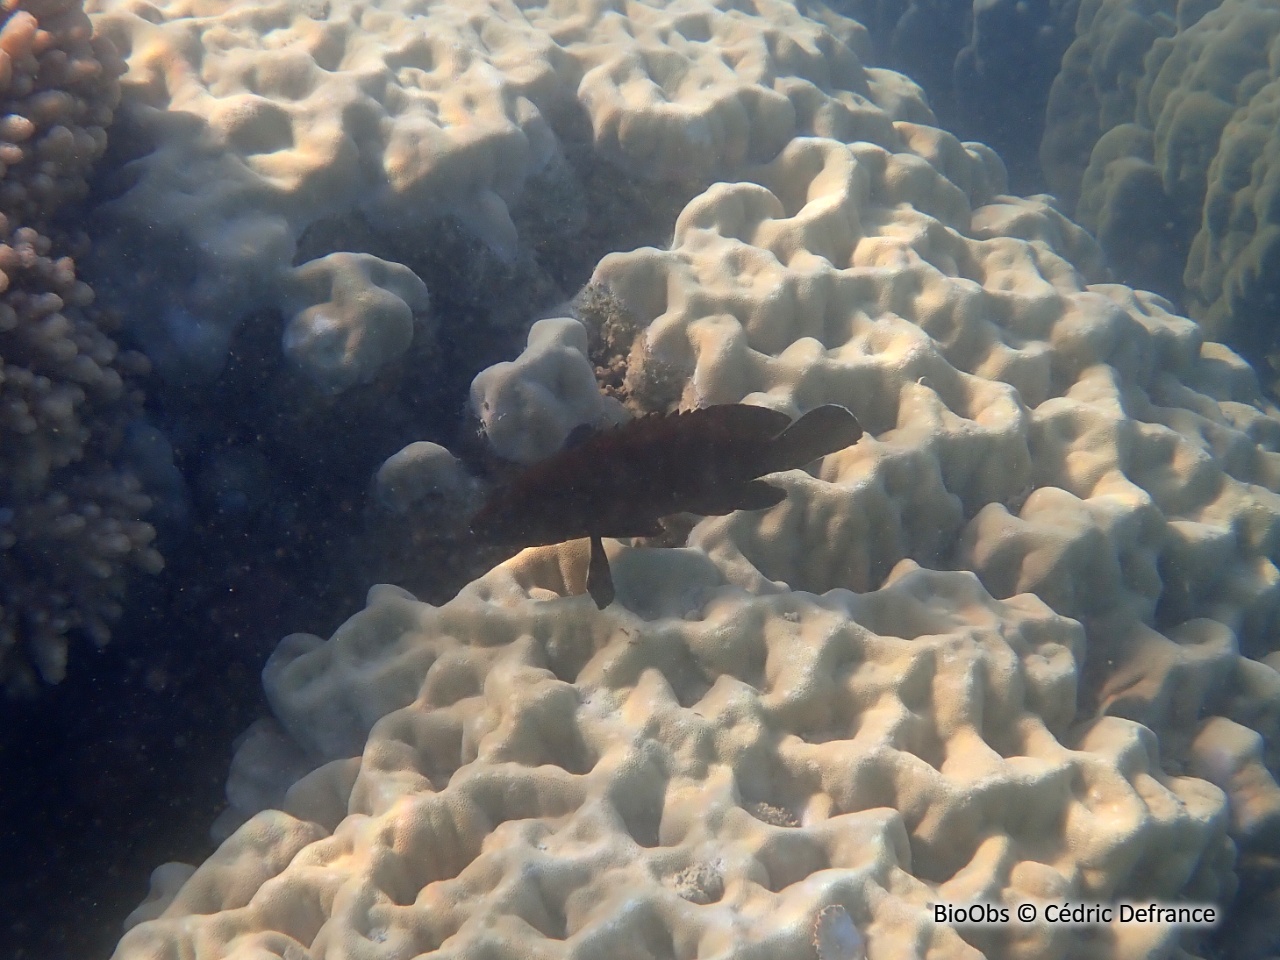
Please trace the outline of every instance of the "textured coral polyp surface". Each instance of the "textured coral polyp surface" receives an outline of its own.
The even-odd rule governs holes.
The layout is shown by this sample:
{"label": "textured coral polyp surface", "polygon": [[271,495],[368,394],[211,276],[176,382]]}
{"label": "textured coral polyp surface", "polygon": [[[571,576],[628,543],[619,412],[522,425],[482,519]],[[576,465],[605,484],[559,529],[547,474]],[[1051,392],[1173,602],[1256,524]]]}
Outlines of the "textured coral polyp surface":
{"label": "textured coral polyp surface", "polygon": [[[798,414],[824,401],[847,404],[876,438],[825,459],[817,480],[797,475],[787,501],[766,514],[744,512],[700,524],[692,541],[725,563],[742,586],[759,586],[759,575],[803,589],[870,588],[903,556],[976,568],[1000,596],[1035,589],[1064,615],[1152,618],[1160,601],[1174,618],[1212,615],[1260,641],[1276,618],[1276,570],[1270,559],[1277,535],[1280,429],[1242,362],[1217,345],[1203,345],[1195,325],[1168,312],[1161,299],[1114,285],[1089,284],[1068,257],[1083,249],[1081,269],[1091,269],[1086,240],[1056,212],[1021,201],[999,201],[968,216],[965,197],[926,163],[868,146],[799,139],[749,181],[716,185],[685,208],[669,250],[645,249],[605,257],[594,275],[644,329],[632,348],[627,382],[632,403],[645,409],[747,400]],[[1216,528],[1227,553],[1199,558]],[[1014,226],[1033,240],[991,234],[996,224]],[[1231,533],[1245,515],[1253,518],[1246,537]],[[1114,556],[1105,572],[1098,565],[1098,547]],[[684,386],[678,394],[653,388],[673,382]],[[1184,579],[1195,589],[1169,590]],[[1016,532],[1039,526],[1045,536]]]}
{"label": "textured coral polyp surface", "polygon": [[[152,353],[170,356],[174,375],[220,363],[235,325],[253,309],[280,304],[280,275],[293,264],[309,229],[319,224],[338,239],[374,231],[390,259],[408,262],[422,253],[407,236],[450,217],[507,267],[539,241],[537,234],[584,202],[581,159],[646,184],[657,200],[666,187],[691,193],[726,171],[769,160],[797,133],[899,143],[891,119],[930,119],[918,91],[904,79],[863,69],[866,30],[844,17],[810,20],[783,0],[728,6],[697,0],[663,3],[370,2],[358,0],[163,3],[99,0],[90,4],[96,26],[126,57],[124,113],[142,148],[123,165],[98,216],[104,231],[122,231],[129,241],[105,255],[115,276],[139,275],[135,323]],[[202,321],[218,334],[199,344],[182,331]],[[612,179],[608,176],[596,202],[610,203]]]}
{"label": "textured coral polyp surface", "polygon": [[1079,200],[1075,215],[1097,233],[1118,273],[1129,282],[1185,299],[1186,308],[1212,338],[1225,340],[1257,362],[1275,348],[1274,309],[1280,242],[1275,213],[1280,148],[1275,131],[1280,88],[1276,51],[1280,36],[1280,12],[1271,4],[1232,0],[1209,4],[1173,4],[1158,0],[1107,0],[1083,6],[1075,41],[1056,82],[1041,157],[1050,185],[1069,206]]}
{"label": "textured coral polyp surface", "polygon": [[[187,938],[209,956],[287,956],[305,946],[312,956],[804,957],[817,911],[839,902],[869,938],[873,956],[978,957],[952,928],[932,921],[930,901],[1172,895],[1189,883],[1213,884],[1227,854],[1222,793],[1202,781],[1164,776],[1155,763],[1153,736],[1133,722],[1109,718],[1067,736],[1075,699],[1074,655],[1083,643],[1081,629],[1030,597],[994,602],[971,574],[927,572],[907,564],[876,593],[755,597],[724,591],[694,616],[646,622],[618,606],[599,614],[588,600],[484,602],[467,595],[437,610],[382,587],[329,644],[277,665],[275,689],[284,725],[320,731],[346,714],[348,699],[410,701],[375,721],[359,763],[338,760],[293,787],[285,813],[266,812],[250,820],[195,874],[161,919],[135,929],[120,945],[120,957],[163,957]],[[1058,956],[1068,934],[1045,927],[982,932],[983,948],[998,956]],[[1102,931],[1096,956],[1110,956],[1120,933]],[[376,662],[397,664],[394,671],[369,672]]]}
{"label": "textured coral polyp surface", "polygon": [[[590,104],[594,147],[622,168],[635,159],[663,176],[664,137],[679,127],[697,178],[700,136],[742,148],[679,213],[668,245],[609,254],[596,267],[583,320],[544,319],[518,361],[476,379],[489,424],[541,422],[551,448],[582,416],[531,418],[535,386],[544,412],[578,411],[594,371],[607,371],[611,397],[640,412],[747,401],[798,416],[827,402],[848,406],[868,434],[813,466],[771,477],[789,495],[773,509],[694,519],[683,548],[607,542],[618,600],[601,612],[584,596],[585,542],[522,551],[437,609],[386,586],[331,639],[286,637],[263,674],[274,717],[244,739],[229,786],[237,832],[177,890],[162,876],[117,957],[753,958],[813,957],[812,927],[824,907],[847,910],[874,960],[913,958],[1180,958],[1199,943],[1165,924],[955,926],[935,921],[930,903],[1175,899],[1231,903],[1239,860],[1268,865],[1280,850],[1280,791],[1265,762],[1280,727],[1280,676],[1270,664],[1280,617],[1280,421],[1245,364],[1154,295],[1105,282],[1096,243],[1043,200],[1004,197],[999,159],[912,119],[907,88],[868,70],[865,89],[899,111],[854,98],[854,82],[816,74],[825,34],[811,28],[772,62],[792,64],[795,119],[773,156],[758,157],[740,128],[764,136],[784,82],[743,57],[735,102],[698,36],[732,42],[742,9],[666,17],[643,7],[565,9],[540,53],[559,71],[572,53]],[[804,136],[848,116],[863,117],[838,137]],[[612,126],[611,95],[637,110]],[[628,122],[654,154],[628,152]],[[659,22],[665,53],[645,46]],[[619,354],[589,359],[593,341]]]}
{"label": "textured coral polyp surface", "polygon": [[176,894],[160,892],[117,956],[164,957],[198,942],[208,956],[313,956],[806,957],[818,911],[838,903],[866,936],[868,957],[1182,957],[1182,940],[1170,925],[940,925],[930,903],[1172,899],[1230,902],[1237,857],[1269,857],[1280,794],[1247,727],[1275,731],[1280,685],[1265,657],[1276,626],[1280,424],[1245,365],[1154,296],[1096,282],[1096,246],[1049,206],[986,193],[979,150],[894,154],[872,144],[798,138],[773,161],[695,196],[677,220],[672,245],[606,256],[592,280],[636,327],[621,394],[636,409],[747,401],[798,414],[826,402],[848,405],[870,435],[810,469],[776,475],[789,497],[775,508],[700,520],[682,550],[608,543],[618,601],[601,613],[583,593],[587,562],[582,542],[522,552],[437,609],[388,586],[331,639],[288,637],[263,674],[275,717],[269,736],[307,773],[268,811],[253,815]]}
{"label": "textured coral polyp surface", "polygon": [[1078,229],[1042,203],[999,198],[980,208],[931,161],[865,144],[796,139],[773,162],[696,196],[677,221],[672,246],[607,256],[593,278],[638,327],[624,381],[626,401],[639,409],[747,400],[798,414],[827,401],[847,404],[871,435],[813,469],[777,475],[789,498],[776,508],[701,520],[680,550],[609,545],[619,602],[602,612],[581,595],[587,562],[581,543],[522,552],[437,609],[385,587],[329,641],[297,636],[283,642],[264,674],[279,738],[312,768],[272,810],[253,815],[177,893],[157,899],[117,956],[164,957],[195,942],[211,957],[309,950],[313,956],[791,957],[805,954],[818,911],[839,903],[866,935],[869,957],[1177,957],[1178,933],[1167,925],[953,927],[933,921],[930,903],[1181,898],[1226,903],[1235,889],[1235,852],[1266,856],[1280,796],[1245,725],[1273,730],[1280,687],[1264,656],[1276,624],[1277,422],[1245,365],[1151,295],[1089,282],[1097,252]]}

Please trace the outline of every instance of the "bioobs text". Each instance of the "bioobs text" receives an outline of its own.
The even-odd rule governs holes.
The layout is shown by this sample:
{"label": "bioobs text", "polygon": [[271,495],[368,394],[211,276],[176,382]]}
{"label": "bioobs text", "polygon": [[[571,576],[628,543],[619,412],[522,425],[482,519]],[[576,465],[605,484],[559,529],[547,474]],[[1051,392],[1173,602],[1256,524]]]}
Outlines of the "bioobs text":
{"label": "bioobs text", "polygon": [[1004,924],[1015,920],[1025,923],[1040,921],[1051,924],[1083,925],[1160,923],[1181,926],[1213,926],[1219,918],[1219,909],[1211,904],[1122,903],[1112,904],[1069,902],[1051,903],[1039,905],[1025,901],[1014,908],[992,904],[957,904],[936,903],[931,905],[935,922],[956,925]]}
{"label": "bioobs text", "polygon": [[979,904],[957,905],[941,903],[936,903],[932,905],[935,922],[957,925],[976,924],[1009,923],[1011,918],[1009,908],[988,904]]}

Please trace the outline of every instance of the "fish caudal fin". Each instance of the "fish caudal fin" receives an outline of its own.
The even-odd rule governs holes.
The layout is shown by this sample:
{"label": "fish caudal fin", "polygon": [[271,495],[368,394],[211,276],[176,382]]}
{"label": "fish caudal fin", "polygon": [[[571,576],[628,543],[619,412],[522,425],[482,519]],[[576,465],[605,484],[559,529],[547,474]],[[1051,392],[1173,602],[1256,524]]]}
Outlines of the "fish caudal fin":
{"label": "fish caudal fin", "polygon": [[814,460],[856,443],[864,432],[850,410],[835,404],[828,404],[814,408],[795,421],[773,441],[773,470],[784,470],[802,467]]}
{"label": "fish caudal fin", "polygon": [[598,609],[602,610],[614,600],[615,592],[609,562],[600,536],[591,536],[590,541],[590,559],[586,584],[588,592]]}

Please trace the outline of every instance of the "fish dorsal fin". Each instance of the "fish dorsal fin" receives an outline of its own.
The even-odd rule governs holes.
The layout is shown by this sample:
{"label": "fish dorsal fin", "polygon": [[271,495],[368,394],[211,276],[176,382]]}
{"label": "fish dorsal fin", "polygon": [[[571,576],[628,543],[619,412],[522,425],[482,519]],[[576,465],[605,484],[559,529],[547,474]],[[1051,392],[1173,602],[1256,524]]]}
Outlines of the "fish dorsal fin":
{"label": "fish dorsal fin", "polygon": [[596,431],[601,454],[612,454],[614,450],[631,448],[666,449],[683,440],[692,440],[702,447],[709,443],[738,442],[766,443],[780,434],[791,422],[785,413],[762,407],[744,404],[725,404],[673,413],[648,413],[615,427]]}
{"label": "fish dorsal fin", "polygon": [[576,426],[568,433],[562,445],[562,450],[568,450],[576,448],[582,445],[599,431],[592,423],[584,423]]}
{"label": "fish dorsal fin", "polygon": [[790,418],[783,412],[760,406],[739,403],[718,405],[690,410],[678,415],[691,427],[694,423],[717,441],[762,443],[776,436],[790,425]]}
{"label": "fish dorsal fin", "polygon": [[781,432],[774,441],[774,470],[783,470],[803,467],[814,460],[856,443],[863,433],[861,426],[849,410],[837,404],[827,404],[810,410]]}

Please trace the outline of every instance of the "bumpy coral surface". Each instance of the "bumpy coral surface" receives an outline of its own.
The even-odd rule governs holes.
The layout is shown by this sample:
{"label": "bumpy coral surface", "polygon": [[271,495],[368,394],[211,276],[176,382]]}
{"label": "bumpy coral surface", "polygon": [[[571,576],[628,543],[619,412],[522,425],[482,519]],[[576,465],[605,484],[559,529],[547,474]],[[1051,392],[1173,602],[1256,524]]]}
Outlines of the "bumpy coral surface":
{"label": "bumpy coral surface", "polygon": [[980,140],[997,151],[1008,167],[1011,182],[1019,192],[1041,182],[1037,153],[1046,102],[1064,52],[1075,38],[1074,26],[1080,0],[1042,0],[1034,3],[1000,0],[953,2],[946,0],[834,0],[828,6],[866,25],[877,65],[901,71],[922,85],[941,126],[966,139]]}
{"label": "bumpy coral surface", "polygon": [[[1256,358],[1272,352],[1280,345],[1275,306],[1280,300],[1280,143],[1277,122],[1280,117],[1280,66],[1273,51],[1280,40],[1280,11],[1232,2],[1204,17],[1187,35],[1187,42],[1197,39],[1209,53],[1233,64],[1229,74],[1215,78],[1212,89],[1232,108],[1204,177],[1203,213],[1191,246],[1185,275],[1191,312],[1204,323],[1209,334],[1240,346]],[[1189,57],[1205,57],[1198,43],[1189,51]]]}
{"label": "bumpy coral surface", "polygon": [[[845,908],[869,941],[871,957],[1061,956],[1074,934],[1064,928],[992,928],[968,944],[954,928],[932,921],[931,901],[1173,895],[1190,882],[1203,896],[1217,891],[1230,864],[1221,793],[1204,782],[1161,773],[1152,734],[1134,722],[1107,718],[1071,734],[1082,629],[1031,597],[995,602],[971,574],[926,572],[905,564],[878,592],[814,596],[780,591],[759,597],[712,586],[719,576],[704,556],[620,557],[650,568],[657,610],[596,612],[588,600],[546,601],[501,570],[440,610],[386,587],[327,644],[287,643],[268,668],[281,722],[319,753],[342,755],[342,741],[373,725],[359,761],[335,760],[293,787],[283,811],[255,816],[188,880],[160,918],[137,928],[120,944],[119,957],[162,957],[193,941],[209,956],[286,955],[305,946],[317,956],[808,957],[814,921],[832,903]],[[1167,941],[1169,932],[1108,929],[1095,939],[1096,957]],[[681,611],[674,570],[706,595]]]}
{"label": "bumpy coral surface", "polygon": [[1091,0],[1080,5],[1075,26],[1076,38],[1065,53],[1050,95],[1040,158],[1042,169],[1052,192],[1072,209],[1081,195],[1081,184],[1095,143],[1113,127],[1134,121],[1144,74],[1144,59],[1158,41],[1176,33],[1175,4],[1166,0]]}
{"label": "bumpy coral surface", "polygon": [[1066,57],[1057,82],[1041,156],[1049,182],[1069,203],[1079,196],[1078,218],[1096,231],[1121,277],[1186,301],[1188,313],[1203,324],[1209,337],[1225,340],[1257,362],[1276,348],[1275,311],[1280,244],[1275,208],[1278,146],[1276,124],[1280,87],[1274,50],[1280,31],[1280,13],[1272,5],[1247,2],[1173,5],[1161,2],[1125,0],[1084,6],[1077,26],[1080,36]]}
{"label": "bumpy coral surface", "polygon": [[469,404],[490,449],[506,461],[530,464],[559,449],[573,429],[580,425],[604,426],[626,418],[617,402],[602,395],[593,369],[582,361],[590,350],[586,329],[571,318],[544,318],[531,326],[525,350],[516,361],[501,362],[482,371],[474,380]]}
{"label": "bumpy coral surface", "polygon": [[[975,170],[963,150],[948,163],[865,144],[797,138],[772,161],[702,192],[681,213],[671,245],[606,256],[594,275],[586,322],[628,323],[633,334],[618,395],[637,410],[746,400],[797,414],[828,401],[848,405],[872,435],[807,472],[779,474],[789,498],[774,509],[701,520],[681,550],[609,544],[618,602],[601,612],[582,594],[588,558],[582,542],[523,552],[438,609],[385,587],[328,642],[299,634],[283,642],[264,674],[276,719],[246,738],[229,791],[247,820],[178,891],[164,875],[116,956],[161,957],[199,947],[208,957],[309,950],[314,956],[807,957],[821,911],[838,904],[855,922],[869,957],[1186,957],[1197,939],[1168,926],[954,926],[933,921],[930,902],[1185,899],[1230,903],[1238,863],[1273,856],[1280,794],[1266,764],[1280,714],[1280,675],[1267,663],[1280,616],[1280,416],[1261,399],[1249,368],[1154,296],[1099,282],[1097,247],[1077,227],[1040,202],[990,198],[984,186],[939,172]],[[588,337],[563,337],[584,370],[601,369]]]}
{"label": "bumpy coral surface", "polygon": [[[126,155],[99,224],[117,242],[99,249],[104,274],[117,278],[139,335],[164,374],[179,378],[215,376],[237,324],[255,308],[288,306],[283,277],[296,260],[344,250],[371,232],[382,257],[404,263],[421,259],[422,230],[447,219],[461,225],[495,261],[510,267],[536,246],[562,246],[581,228],[583,200],[610,203],[629,179],[646,184],[644,207],[662,208],[666,191],[685,199],[723,173],[768,160],[797,134],[820,134],[903,147],[892,120],[930,121],[919,90],[903,77],[862,67],[865,32],[856,22],[830,14],[811,20],[782,0],[733,5],[697,0],[641,4],[555,2],[543,4],[342,0],[311,4],[277,1],[160,4],[99,0],[94,22],[126,55],[124,117],[136,148]],[[494,291],[480,286],[470,294],[502,311]],[[336,376],[322,364],[315,376],[327,386]],[[360,380],[359,368],[339,372],[338,382]]]}
{"label": "bumpy coral surface", "polygon": [[425,284],[405,266],[384,261],[371,255],[339,252],[318,258],[285,273],[284,286],[286,307],[292,315],[284,330],[283,348],[295,365],[307,370],[322,389],[333,394],[353,384],[372,381],[382,366],[405,353],[416,337],[429,341],[432,331],[427,327],[430,299]]}

